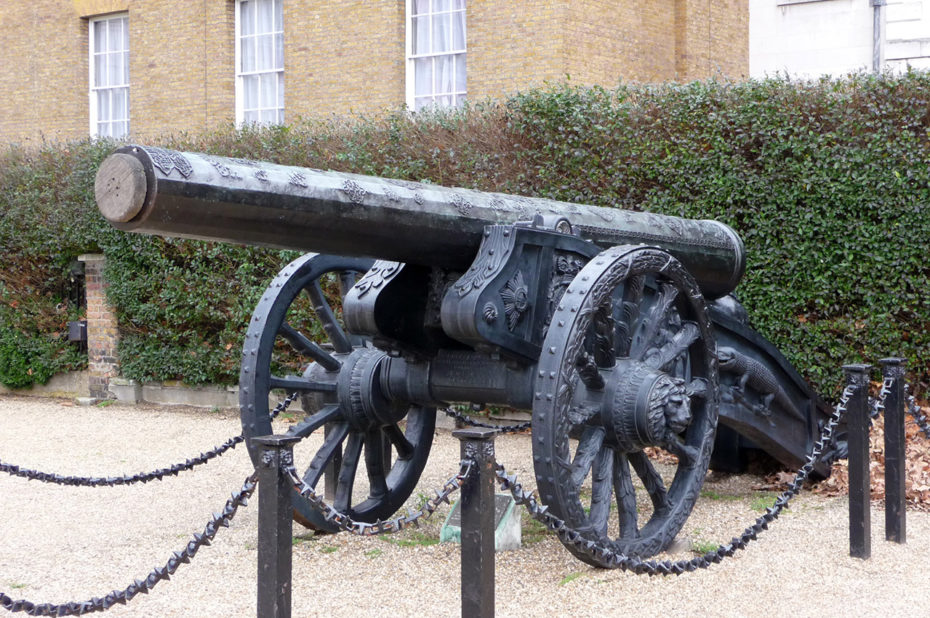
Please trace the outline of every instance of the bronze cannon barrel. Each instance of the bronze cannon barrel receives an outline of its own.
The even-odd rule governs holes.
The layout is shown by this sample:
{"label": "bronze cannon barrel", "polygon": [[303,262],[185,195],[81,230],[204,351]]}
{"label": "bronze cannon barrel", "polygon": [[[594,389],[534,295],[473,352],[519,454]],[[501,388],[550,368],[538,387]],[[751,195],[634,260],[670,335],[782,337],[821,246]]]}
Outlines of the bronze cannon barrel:
{"label": "bronze cannon barrel", "polygon": [[486,225],[532,220],[536,215],[565,217],[582,237],[602,247],[624,244],[646,244],[660,247],[678,258],[697,279],[705,296],[716,298],[733,291],[744,271],[745,257],[742,241],[731,227],[713,220],[698,220],[534,198],[258,162],[136,145],[121,147],[101,164],[96,179],[95,191],[99,210],[116,228],[127,231],[373,258],[467,270],[477,251]]}

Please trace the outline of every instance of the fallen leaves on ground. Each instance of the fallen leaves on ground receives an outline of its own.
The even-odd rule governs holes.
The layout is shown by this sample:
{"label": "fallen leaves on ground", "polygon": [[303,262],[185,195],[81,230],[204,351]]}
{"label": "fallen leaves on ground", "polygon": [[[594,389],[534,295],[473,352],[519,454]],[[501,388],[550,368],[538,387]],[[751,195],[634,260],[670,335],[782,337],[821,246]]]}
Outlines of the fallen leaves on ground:
{"label": "fallen leaves on ground", "polygon": [[[930,440],[922,431],[910,414],[905,414],[905,494],[908,508],[930,512]],[[873,502],[883,502],[885,497],[884,415],[880,415],[872,420],[872,426],[870,432],[870,497]],[[847,495],[849,486],[849,470],[848,461],[842,460],[833,464],[830,477],[822,481],[813,484],[811,488],[814,493],[827,496]],[[752,488],[759,489],[783,491],[794,478],[795,474],[788,472],[778,472],[765,477],[763,482]],[[926,415],[930,406],[926,401],[917,401],[922,414]],[[878,385],[873,384],[873,390],[877,391]]]}

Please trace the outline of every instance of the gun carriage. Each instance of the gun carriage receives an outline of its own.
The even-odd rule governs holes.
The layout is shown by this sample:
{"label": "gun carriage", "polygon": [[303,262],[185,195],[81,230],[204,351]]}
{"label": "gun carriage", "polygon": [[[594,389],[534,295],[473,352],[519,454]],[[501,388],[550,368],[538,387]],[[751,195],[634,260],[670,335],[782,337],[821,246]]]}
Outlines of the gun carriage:
{"label": "gun carriage", "polygon": [[[310,445],[304,481],[324,490],[336,509],[364,522],[389,518],[411,495],[429,454],[438,407],[457,402],[507,406],[532,411],[532,458],[541,500],[572,527],[627,554],[645,556],[662,551],[680,530],[696,500],[709,465],[734,467],[747,447],[760,448],[788,466],[799,466],[830,412],[771,344],[749,327],[743,309],[731,294],[746,268],[743,245],[735,231],[720,223],[248,161],[128,145],[102,162],[95,184],[101,213],[120,230],[312,251],[286,266],[268,287],[250,320],[242,355],[239,402],[245,436],[270,435],[269,398],[277,393],[298,393],[307,416],[289,430]],[[295,519],[318,530],[336,529],[295,492]],[[650,453],[664,454],[670,465],[657,463]]]}

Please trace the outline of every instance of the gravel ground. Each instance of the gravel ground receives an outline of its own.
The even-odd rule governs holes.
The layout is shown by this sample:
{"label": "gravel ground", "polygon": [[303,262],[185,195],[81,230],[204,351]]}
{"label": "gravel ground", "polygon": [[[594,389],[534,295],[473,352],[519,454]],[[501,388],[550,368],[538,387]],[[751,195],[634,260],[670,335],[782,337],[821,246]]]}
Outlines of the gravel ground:
{"label": "gravel ground", "polygon": [[[498,616],[659,615],[768,616],[774,613],[797,616],[926,616],[924,587],[930,550],[930,513],[908,512],[908,544],[899,546],[883,540],[883,510],[872,508],[872,559],[865,561],[848,557],[847,500],[803,493],[773,526],[745,551],[709,569],[676,577],[649,577],[592,568],[574,559],[555,538],[524,525],[524,547],[496,555],[496,610]],[[220,459],[174,478],[138,486],[93,489],[61,487],[0,475],[0,591],[37,602],[79,601],[124,587],[183,547],[252,471],[246,451],[241,445]],[[211,412],[177,407],[78,407],[56,400],[1,396],[0,401],[0,461],[62,474],[113,475],[145,471],[187,459],[240,432],[234,411]],[[446,514],[444,509],[419,531],[404,532],[400,540],[362,539],[345,534],[314,537],[297,528],[294,549],[293,616],[358,616],[459,615],[459,546],[432,543]],[[255,615],[257,498],[192,561],[152,592],[108,613],[113,616],[246,616]],[[757,478],[735,475],[706,483],[703,495],[680,537],[696,546],[725,541],[738,534],[758,516],[763,494],[750,490]],[[417,493],[429,494],[457,469],[459,442],[440,430]],[[495,443],[499,460],[529,485],[533,483],[528,436],[503,436]]]}

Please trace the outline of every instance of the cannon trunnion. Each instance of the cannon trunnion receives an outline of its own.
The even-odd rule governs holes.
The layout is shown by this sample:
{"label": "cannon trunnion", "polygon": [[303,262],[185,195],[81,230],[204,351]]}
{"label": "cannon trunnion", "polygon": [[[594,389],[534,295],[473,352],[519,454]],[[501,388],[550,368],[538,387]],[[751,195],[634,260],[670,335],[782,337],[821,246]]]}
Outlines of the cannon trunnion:
{"label": "cannon trunnion", "polygon": [[[711,460],[718,423],[725,427],[714,460],[720,467],[733,466],[746,446],[761,448],[788,465],[800,462],[828,412],[774,347],[747,326],[741,307],[729,295],[742,275],[745,259],[740,238],[724,224],[245,161],[129,145],[102,163],[95,186],[100,210],[118,229],[337,253],[345,257],[307,254],[282,269],[254,311],[245,339],[240,380],[240,403],[244,433],[250,437],[272,433],[268,402],[277,391],[300,399],[306,418],[289,430],[307,445],[306,483],[322,488],[338,511],[369,522],[390,517],[411,495],[428,456],[437,408],[458,402],[504,405],[532,411],[533,461],[541,499],[572,527],[627,554],[652,555],[668,546],[690,513]],[[312,528],[337,529],[295,492],[295,518]]]}

